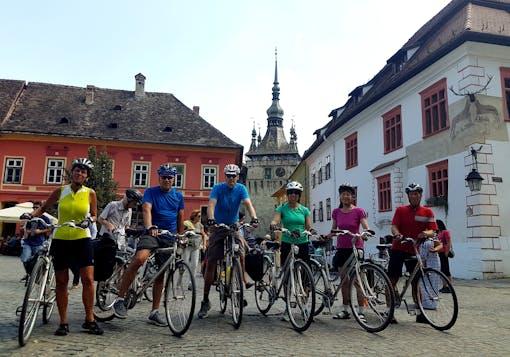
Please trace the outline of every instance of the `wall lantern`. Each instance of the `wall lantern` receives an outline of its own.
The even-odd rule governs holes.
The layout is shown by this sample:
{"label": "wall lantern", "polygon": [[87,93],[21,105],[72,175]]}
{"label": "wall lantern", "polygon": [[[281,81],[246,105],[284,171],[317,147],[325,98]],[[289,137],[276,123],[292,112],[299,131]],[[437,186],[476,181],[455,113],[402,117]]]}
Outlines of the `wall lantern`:
{"label": "wall lantern", "polygon": [[467,181],[469,188],[471,192],[477,192],[481,190],[482,181],[484,180],[482,176],[479,174],[478,170],[477,153],[481,150],[482,146],[477,150],[475,150],[472,146],[471,148],[471,154],[473,162],[473,166],[472,170],[467,176],[465,180]]}

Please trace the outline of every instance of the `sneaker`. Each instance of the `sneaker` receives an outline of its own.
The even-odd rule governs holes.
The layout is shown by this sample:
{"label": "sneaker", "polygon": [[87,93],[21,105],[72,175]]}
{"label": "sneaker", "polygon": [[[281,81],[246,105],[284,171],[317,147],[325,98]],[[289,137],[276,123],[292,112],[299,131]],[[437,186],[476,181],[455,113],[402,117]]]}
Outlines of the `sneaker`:
{"label": "sneaker", "polygon": [[333,315],[333,319],[350,319],[350,315],[349,312],[345,311],[341,311],[341,312],[335,315]]}
{"label": "sneaker", "polygon": [[157,326],[164,327],[168,326],[168,324],[166,320],[159,312],[160,311],[155,311],[155,312],[150,314],[148,318],[148,322]]}
{"label": "sneaker", "polygon": [[423,314],[420,314],[416,315],[416,323],[419,323],[428,324],[428,322],[424,315]]}
{"label": "sneaker", "polygon": [[208,312],[211,308],[211,305],[209,301],[202,301],[200,310],[198,313],[198,317],[199,319],[203,319],[207,317],[208,316]]}
{"label": "sneaker", "polygon": [[90,322],[86,321],[82,324],[82,328],[88,332],[88,333],[96,335],[103,335],[104,331],[99,326],[96,321],[92,321]]}
{"label": "sneaker", "polygon": [[69,332],[69,325],[67,324],[60,324],[56,331],[55,331],[54,335],[59,336],[66,336]]}
{"label": "sneaker", "polygon": [[289,316],[287,312],[284,312],[282,316],[281,317],[281,321],[286,322],[290,322],[290,320]]}
{"label": "sneaker", "polygon": [[126,306],[124,302],[124,300],[116,300],[113,306],[114,315],[118,318],[123,319],[125,319],[128,315],[127,307]]}
{"label": "sneaker", "polygon": [[20,282],[27,282],[29,278],[29,275],[27,274],[22,278],[21,277]]}
{"label": "sneaker", "polygon": [[79,288],[79,284],[73,284],[69,289],[70,291],[75,290]]}
{"label": "sneaker", "polygon": [[451,291],[449,287],[447,286],[442,288],[439,290],[439,292],[444,293],[451,293]]}

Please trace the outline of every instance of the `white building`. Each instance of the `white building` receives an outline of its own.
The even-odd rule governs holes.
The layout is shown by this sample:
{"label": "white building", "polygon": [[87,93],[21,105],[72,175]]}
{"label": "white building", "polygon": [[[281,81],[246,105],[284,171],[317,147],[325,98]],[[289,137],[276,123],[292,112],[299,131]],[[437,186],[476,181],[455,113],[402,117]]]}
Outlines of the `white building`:
{"label": "white building", "polygon": [[[314,212],[315,226],[322,234],[330,230],[332,208],[337,207],[339,199],[337,189],[343,181],[357,186],[357,205],[366,209],[371,226],[380,237],[390,233],[391,220],[396,207],[406,204],[405,186],[412,181],[424,186],[423,203],[432,206],[437,218],[443,220],[452,234],[456,257],[450,261],[453,276],[465,278],[490,278],[510,275],[510,165],[508,159],[510,155],[509,131],[510,125],[510,1],[454,0],[425,25],[388,61],[386,66],[369,82],[352,90],[347,104],[330,112],[331,121],[323,128],[316,131],[316,142],[303,154],[310,171],[310,205]],[[481,191],[471,193],[464,179],[472,168],[471,146],[478,150],[478,170],[484,179]]]}

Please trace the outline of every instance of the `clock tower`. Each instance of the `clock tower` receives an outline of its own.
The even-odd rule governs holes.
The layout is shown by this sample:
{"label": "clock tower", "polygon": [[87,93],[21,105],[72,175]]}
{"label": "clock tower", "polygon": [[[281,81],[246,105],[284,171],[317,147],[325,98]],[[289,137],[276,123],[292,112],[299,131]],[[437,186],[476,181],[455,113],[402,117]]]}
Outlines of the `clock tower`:
{"label": "clock tower", "polygon": [[290,142],[287,141],[283,128],[283,116],[284,112],[279,102],[280,89],[278,79],[277,59],[275,57],[275,71],[272,92],[272,104],[267,110],[267,131],[262,139],[259,132],[258,139],[255,126],[252,131],[252,141],[247,156],[246,166],[248,170],[246,181],[246,185],[255,208],[260,222],[259,234],[265,234],[273,217],[276,201],[272,196],[281,186],[286,184],[289,177],[301,160],[297,147],[297,137],[293,123],[290,131]]}

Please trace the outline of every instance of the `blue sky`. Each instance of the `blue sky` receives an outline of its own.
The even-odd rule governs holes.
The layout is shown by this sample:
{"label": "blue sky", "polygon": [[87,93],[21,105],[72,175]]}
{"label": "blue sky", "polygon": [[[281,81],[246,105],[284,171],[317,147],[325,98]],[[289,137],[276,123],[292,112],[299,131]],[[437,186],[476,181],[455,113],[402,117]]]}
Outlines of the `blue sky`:
{"label": "blue sky", "polygon": [[274,48],[278,47],[279,76],[281,91],[280,102],[285,112],[284,123],[287,138],[291,119],[295,120],[299,149],[301,153],[313,143],[313,131],[327,123],[329,111],[344,104],[350,91],[369,80],[386,62],[418,29],[447,4],[449,0],[359,0],[355,1],[337,0],[293,1],[289,0],[145,1],[47,1],[11,1],[2,5],[2,22],[0,32],[4,50],[0,58],[0,78],[85,86],[91,84],[105,88],[134,90],[134,75],[141,71],[146,77],[146,91],[171,92],[187,106],[200,105],[200,114],[214,126],[248,149],[253,121],[260,125],[263,136],[266,126],[266,110],[271,103],[271,92],[274,70]]}

